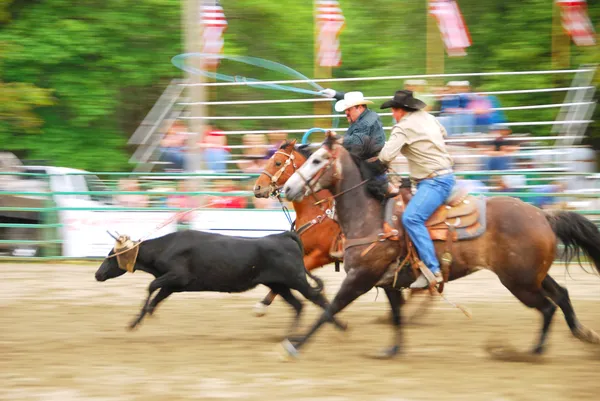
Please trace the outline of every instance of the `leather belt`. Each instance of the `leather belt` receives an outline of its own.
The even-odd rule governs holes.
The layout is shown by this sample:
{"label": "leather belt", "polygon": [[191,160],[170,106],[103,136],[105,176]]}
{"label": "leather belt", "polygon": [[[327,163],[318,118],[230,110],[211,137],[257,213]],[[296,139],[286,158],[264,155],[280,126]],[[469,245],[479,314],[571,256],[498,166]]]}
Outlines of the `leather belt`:
{"label": "leather belt", "polygon": [[453,169],[441,169],[443,170],[438,170],[431,173],[427,176],[423,178],[419,179],[412,178],[412,176],[410,179],[412,182],[417,183],[427,179],[429,179],[444,175],[453,173]]}

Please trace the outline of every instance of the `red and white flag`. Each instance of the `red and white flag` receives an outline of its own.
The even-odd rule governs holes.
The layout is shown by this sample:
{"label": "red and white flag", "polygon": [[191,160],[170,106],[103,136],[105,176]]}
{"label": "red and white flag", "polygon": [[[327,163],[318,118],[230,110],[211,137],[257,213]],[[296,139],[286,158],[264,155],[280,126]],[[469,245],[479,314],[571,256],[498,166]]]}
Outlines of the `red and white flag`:
{"label": "red and white flag", "polygon": [[585,0],[556,0],[556,2],[561,8],[561,16],[563,28],[572,39],[577,46],[590,46],[595,45],[595,33],[587,12],[587,4]]}
{"label": "red and white flag", "polygon": [[[218,0],[204,0],[200,12],[201,22],[203,26],[202,41],[202,53],[206,54],[217,55],[221,54],[224,44],[223,34],[226,29],[228,24],[225,17],[223,10]],[[207,57],[205,60],[205,67],[214,68],[218,66],[220,59],[217,57]]]}
{"label": "red and white flag", "polygon": [[339,36],[345,25],[345,21],[338,1],[334,0],[315,0],[316,11],[317,37],[317,55],[318,65],[325,67],[337,67],[341,65],[341,52],[339,40]]}
{"label": "red and white flag", "polygon": [[447,51],[449,56],[459,56],[466,55],[465,49],[472,44],[470,35],[456,1],[452,0],[429,0],[429,12],[435,17]]}

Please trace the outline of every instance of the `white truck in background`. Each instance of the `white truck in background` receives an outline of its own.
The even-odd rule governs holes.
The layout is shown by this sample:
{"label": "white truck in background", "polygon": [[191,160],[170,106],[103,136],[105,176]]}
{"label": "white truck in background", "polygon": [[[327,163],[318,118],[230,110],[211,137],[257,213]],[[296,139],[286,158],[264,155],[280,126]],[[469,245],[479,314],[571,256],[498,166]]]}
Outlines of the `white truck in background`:
{"label": "white truck in background", "polygon": [[[41,225],[49,223],[43,209],[67,202],[74,207],[110,207],[114,203],[111,195],[94,195],[82,194],[57,196],[40,194],[44,193],[103,191],[108,190],[97,177],[82,170],[60,167],[37,165],[33,166],[23,165],[15,155],[9,152],[0,152],[0,187],[0,207],[12,210],[0,210],[0,240],[15,242],[4,242],[0,244],[0,255],[21,256],[39,256],[46,228]],[[18,173],[34,173],[43,175],[31,175]],[[25,210],[16,210],[21,207]]]}

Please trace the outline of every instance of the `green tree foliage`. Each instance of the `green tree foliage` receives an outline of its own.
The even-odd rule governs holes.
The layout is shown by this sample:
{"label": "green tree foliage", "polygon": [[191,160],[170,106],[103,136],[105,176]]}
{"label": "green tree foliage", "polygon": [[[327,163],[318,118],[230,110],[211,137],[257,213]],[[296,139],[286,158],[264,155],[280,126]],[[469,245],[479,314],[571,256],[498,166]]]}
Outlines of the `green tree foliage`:
{"label": "green tree foliage", "polygon": [[[0,140],[6,148],[20,151],[22,156],[90,170],[126,170],[129,153],[125,143],[171,79],[183,74],[170,64],[171,57],[182,52],[181,0],[0,0]],[[339,0],[347,21],[341,37],[344,63],[332,73],[336,77],[360,77],[425,73],[427,4],[425,0]],[[552,0],[514,0],[500,1],[458,0],[473,40],[467,57],[446,58],[445,72],[528,70],[551,69]],[[308,76],[313,76],[314,32],[312,1],[278,0],[221,0],[229,25],[225,35],[225,53],[263,58],[284,64]],[[478,77],[469,79],[477,89],[538,88],[570,83],[563,77],[533,75],[505,77]],[[275,104],[260,106],[210,107],[210,115],[312,114],[314,110],[311,104]],[[303,95],[241,87],[223,87],[209,91],[212,100],[232,100],[299,97]],[[302,128],[313,122],[303,121],[219,121],[220,127],[232,129]],[[333,87],[339,90],[360,89],[369,95],[391,94],[402,85],[402,81],[345,82]],[[224,61],[219,72],[268,80],[286,78],[280,74],[236,63]],[[549,103],[563,100],[551,94],[527,94],[500,97],[503,106]],[[557,109],[508,111],[510,121],[553,120]],[[600,61],[599,49],[571,47],[571,67]],[[594,23],[600,20],[600,3],[589,0],[589,14]],[[547,135],[550,127],[523,127],[524,131]]]}

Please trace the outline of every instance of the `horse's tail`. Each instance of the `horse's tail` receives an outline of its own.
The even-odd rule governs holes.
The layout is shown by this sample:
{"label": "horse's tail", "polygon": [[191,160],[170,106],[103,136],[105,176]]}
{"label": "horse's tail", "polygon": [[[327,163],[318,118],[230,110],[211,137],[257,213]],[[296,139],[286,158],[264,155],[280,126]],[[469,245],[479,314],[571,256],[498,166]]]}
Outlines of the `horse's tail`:
{"label": "horse's tail", "polygon": [[[310,287],[318,293],[319,293],[323,290],[324,284],[322,280],[318,277],[314,275],[309,271],[305,267],[306,275],[314,281],[315,281],[316,285],[315,287]],[[288,231],[284,232],[297,243],[300,249],[302,255],[304,254],[304,250],[303,245],[299,235],[294,231]]]}
{"label": "horse's tail", "polygon": [[564,252],[565,260],[567,264],[582,250],[591,260],[600,274],[600,232],[594,223],[577,213],[565,211],[557,211],[559,212],[546,213],[546,217],[554,232],[564,245]]}
{"label": "horse's tail", "polygon": [[304,249],[303,244],[297,232],[293,231],[287,231],[283,233],[286,235],[296,242],[300,250],[302,255],[304,255]]}

